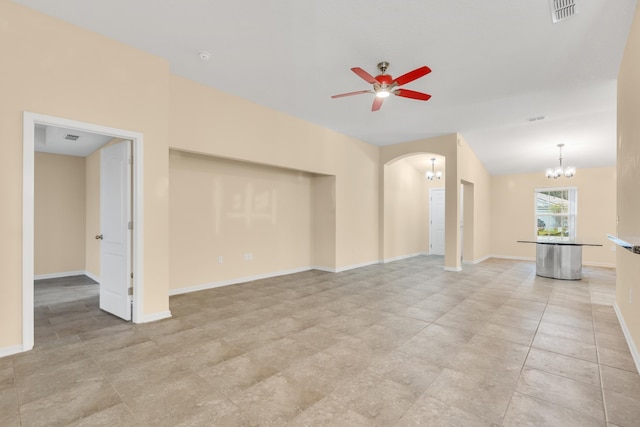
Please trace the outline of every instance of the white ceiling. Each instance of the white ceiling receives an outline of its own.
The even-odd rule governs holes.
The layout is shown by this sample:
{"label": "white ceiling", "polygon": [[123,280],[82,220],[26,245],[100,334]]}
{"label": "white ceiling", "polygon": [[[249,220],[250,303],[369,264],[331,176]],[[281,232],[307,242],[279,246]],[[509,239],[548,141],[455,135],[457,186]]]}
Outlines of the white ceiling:
{"label": "white ceiling", "polygon": [[[94,152],[108,142],[114,137],[53,126],[36,124],[35,128],[34,143],[34,149],[38,152],[50,153],[82,157],[86,157]],[[66,138],[68,135],[77,136],[75,140]]]}
{"label": "white ceiling", "polygon": [[[548,0],[445,1],[441,0],[318,0],[314,1],[260,0],[225,1],[213,0],[55,0],[13,0],[30,7],[167,59],[173,73],[377,145],[386,145],[459,131],[492,175],[540,171],[557,164],[557,143],[565,143],[565,161],[580,168],[615,165],[616,133],[616,79],[637,0],[578,0],[579,14],[553,25]],[[371,88],[349,69],[358,66],[376,76],[378,61],[390,61],[389,73],[396,77],[425,64],[434,72],[403,87],[433,95],[428,103],[392,96],[378,112],[371,112],[372,94],[331,100],[330,95]],[[206,62],[199,59],[198,50],[210,51],[213,57]],[[544,116],[543,120],[529,122],[528,118]]]}

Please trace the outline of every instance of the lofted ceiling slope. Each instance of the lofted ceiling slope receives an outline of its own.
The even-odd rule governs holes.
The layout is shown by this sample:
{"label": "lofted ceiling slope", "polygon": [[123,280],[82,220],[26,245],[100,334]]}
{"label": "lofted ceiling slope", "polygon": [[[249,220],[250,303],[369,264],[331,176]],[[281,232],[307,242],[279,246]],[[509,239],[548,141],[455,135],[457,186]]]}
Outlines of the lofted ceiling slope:
{"label": "lofted ceiling slope", "polygon": [[[19,3],[167,59],[173,73],[376,145],[388,145],[454,132],[462,135],[492,175],[542,171],[557,162],[557,143],[565,143],[565,160],[579,168],[615,165],[616,117],[616,79],[637,0],[577,0],[578,14],[553,25],[548,0],[495,0],[489,3],[475,0],[407,0],[394,2],[377,0],[325,0],[321,1],[265,0],[224,1],[214,0],[93,0],[13,0]],[[433,95],[426,103],[399,97],[390,97],[379,112],[371,112],[372,94],[331,100],[330,95],[371,88],[349,69],[358,66],[375,75],[377,62],[390,61],[388,72],[395,77],[425,64],[434,72],[404,87]],[[212,53],[210,61],[202,61],[197,54],[201,49]]]}

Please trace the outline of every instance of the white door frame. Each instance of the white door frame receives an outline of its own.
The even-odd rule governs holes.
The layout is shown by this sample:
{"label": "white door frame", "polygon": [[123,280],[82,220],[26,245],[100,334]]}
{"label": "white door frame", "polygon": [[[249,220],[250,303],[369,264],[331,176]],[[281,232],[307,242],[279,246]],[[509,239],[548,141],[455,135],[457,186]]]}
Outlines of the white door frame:
{"label": "white door frame", "polygon": [[22,351],[32,350],[34,343],[34,180],[35,124],[56,126],[131,140],[133,144],[133,222],[134,226],[132,240],[133,244],[132,263],[134,273],[133,286],[134,290],[133,323],[139,323],[143,322],[143,235],[143,133],[119,129],[24,111],[23,117],[23,181],[22,244],[23,248],[22,255],[22,328],[23,332]]}

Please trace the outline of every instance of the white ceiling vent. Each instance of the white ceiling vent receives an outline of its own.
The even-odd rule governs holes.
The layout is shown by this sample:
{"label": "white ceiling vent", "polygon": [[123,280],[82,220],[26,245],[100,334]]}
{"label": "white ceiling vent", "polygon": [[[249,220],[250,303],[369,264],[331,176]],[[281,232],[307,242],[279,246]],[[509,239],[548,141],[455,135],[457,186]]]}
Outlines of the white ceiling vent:
{"label": "white ceiling vent", "polygon": [[68,134],[67,133],[64,139],[72,141],[77,141],[79,137],[78,135]]}
{"label": "white ceiling vent", "polygon": [[577,14],[577,0],[550,0],[550,5],[553,23],[557,23]]}

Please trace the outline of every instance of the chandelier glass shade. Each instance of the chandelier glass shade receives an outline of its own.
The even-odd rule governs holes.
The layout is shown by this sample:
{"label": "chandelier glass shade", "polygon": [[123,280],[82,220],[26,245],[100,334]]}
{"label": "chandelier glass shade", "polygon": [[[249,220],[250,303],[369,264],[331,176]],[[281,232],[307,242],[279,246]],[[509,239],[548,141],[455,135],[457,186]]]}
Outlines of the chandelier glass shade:
{"label": "chandelier glass shade", "polygon": [[574,176],[576,172],[576,168],[572,166],[567,167],[563,166],[562,147],[564,147],[564,144],[558,144],[557,146],[559,149],[560,154],[559,157],[559,166],[552,168],[546,168],[546,177],[556,179],[563,176],[567,178],[570,178]]}
{"label": "chandelier glass shade", "polygon": [[440,171],[435,172],[435,157],[431,159],[432,164],[432,168],[431,170],[426,172],[426,177],[428,180],[441,179],[442,177],[442,172]]}

